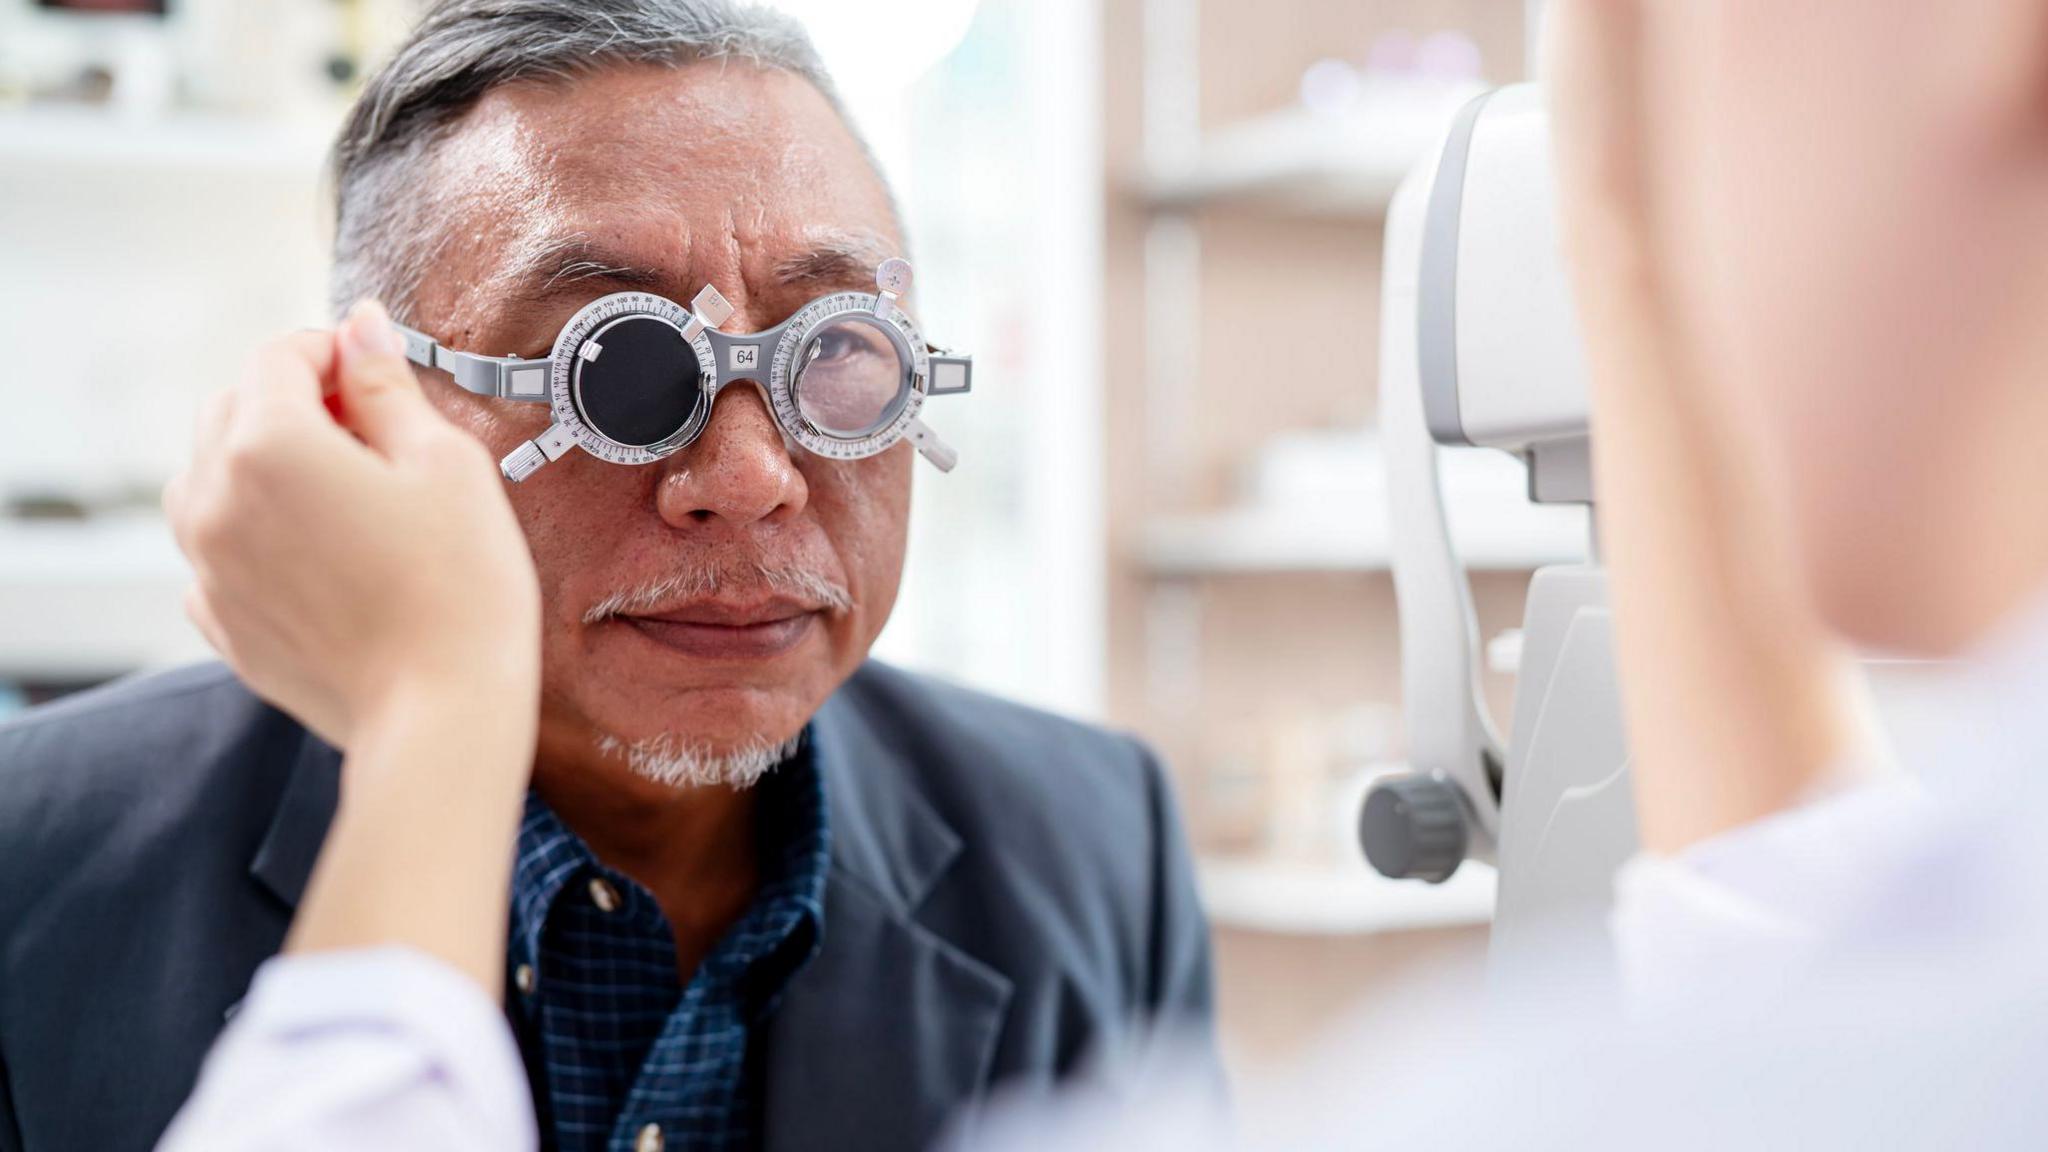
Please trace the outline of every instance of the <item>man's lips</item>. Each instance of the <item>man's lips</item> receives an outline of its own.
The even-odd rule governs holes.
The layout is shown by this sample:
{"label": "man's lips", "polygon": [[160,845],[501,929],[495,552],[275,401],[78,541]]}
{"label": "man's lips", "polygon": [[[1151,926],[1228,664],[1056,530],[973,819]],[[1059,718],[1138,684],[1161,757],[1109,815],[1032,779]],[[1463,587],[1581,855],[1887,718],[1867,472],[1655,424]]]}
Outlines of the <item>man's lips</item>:
{"label": "man's lips", "polygon": [[655,608],[634,611],[626,615],[627,619],[689,625],[701,625],[741,628],[776,623],[821,610],[822,606],[784,596],[745,600],[712,598],[697,598]]}
{"label": "man's lips", "polygon": [[760,659],[779,655],[796,647],[810,634],[822,609],[791,600],[776,599],[750,603],[713,600],[694,601],[657,611],[623,614],[610,619],[675,652],[701,659]]}

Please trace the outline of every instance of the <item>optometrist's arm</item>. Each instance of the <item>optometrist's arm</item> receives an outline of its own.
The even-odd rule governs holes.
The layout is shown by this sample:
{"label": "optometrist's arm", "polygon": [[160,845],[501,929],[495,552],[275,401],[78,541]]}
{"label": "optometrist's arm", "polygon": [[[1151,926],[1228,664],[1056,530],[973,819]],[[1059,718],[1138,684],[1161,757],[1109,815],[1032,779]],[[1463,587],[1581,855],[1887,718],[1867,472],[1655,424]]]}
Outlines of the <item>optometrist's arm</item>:
{"label": "optometrist's arm", "polygon": [[[1805,603],[1783,522],[1734,433],[1714,381],[1676,322],[1667,267],[1660,260],[1639,80],[1640,0],[1556,0],[1549,12],[1551,93],[1564,239],[1589,359],[1597,512],[1615,615],[1616,645],[1642,851],[1618,876],[1612,928],[1619,970],[1633,1011],[1652,1017],[1696,1012],[1701,1003],[1747,1002],[1797,986],[1824,943],[1835,911],[1854,903],[1862,880],[1852,862],[1913,827],[1912,798],[1846,788],[1864,754],[1856,673]],[[1829,786],[1849,793],[1816,802]]]}
{"label": "optometrist's arm", "polygon": [[[265,348],[242,383],[209,406],[191,467],[165,491],[166,512],[199,577],[187,609],[212,644],[254,690],[345,750],[339,808],[282,956],[266,965],[208,1061],[199,1085],[162,1146],[181,1150],[284,1147],[323,1149],[532,1148],[536,1138],[521,1063],[499,1009],[511,857],[537,730],[540,596],[523,537],[483,448],[442,420],[420,392],[380,309],[359,307],[337,333],[303,333]],[[322,409],[323,392],[333,391],[343,424]]]}
{"label": "optometrist's arm", "polygon": [[1666,855],[1797,804],[1858,747],[1853,668],[1805,604],[1780,510],[1731,429],[1722,394],[1677,325],[1651,219],[1652,196],[1637,74],[1638,0],[1559,0],[1550,11],[1552,95],[1565,243],[1587,347],[1592,397],[1597,512],[1616,616],[1617,650],[1643,848]]}

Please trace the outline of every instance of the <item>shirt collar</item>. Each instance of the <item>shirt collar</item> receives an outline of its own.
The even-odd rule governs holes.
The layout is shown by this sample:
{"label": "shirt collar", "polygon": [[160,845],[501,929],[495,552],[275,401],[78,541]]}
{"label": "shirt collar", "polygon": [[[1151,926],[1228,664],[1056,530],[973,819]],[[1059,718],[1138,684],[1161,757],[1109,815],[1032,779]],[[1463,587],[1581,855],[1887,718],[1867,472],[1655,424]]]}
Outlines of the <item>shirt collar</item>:
{"label": "shirt collar", "polygon": [[796,753],[757,783],[757,842],[762,856],[759,888],[748,910],[704,959],[705,972],[718,981],[749,977],[765,1008],[771,1004],[789,978],[808,961],[822,944],[826,884],[831,862],[830,829],[823,774],[818,770],[816,745],[806,728]]}
{"label": "shirt collar", "polygon": [[597,866],[597,861],[583,841],[570,830],[536,792],[529,790],[517,839],[511,898],[512,931],[511,948],[514,963],[534,963],[539,954],[541,935],[556,898],[571,878],[585,869]]}
{"label": "shirt collar", "polygon": [[[755,814],[761,863],[760,886],[750,906],[704,958],[701,973],[721,982],[749,976],[758,964],[764,969],[750,983],[762,990],[765,1009],[785,982],[814,955],[822,942],[826,883],[831,861],[831,833],[824,777],[810,730],[806,727],[795,754],[761,778]],[[565,886],[585,871],[598,872],[622,887],[639,888],[631,879],[605,867],[537,793],[529,790],[517,842],[511,894],[511,964],[535,964],[550,912]],[[653,907],[653,899],[642,890],[632,894],[633,902]]]}

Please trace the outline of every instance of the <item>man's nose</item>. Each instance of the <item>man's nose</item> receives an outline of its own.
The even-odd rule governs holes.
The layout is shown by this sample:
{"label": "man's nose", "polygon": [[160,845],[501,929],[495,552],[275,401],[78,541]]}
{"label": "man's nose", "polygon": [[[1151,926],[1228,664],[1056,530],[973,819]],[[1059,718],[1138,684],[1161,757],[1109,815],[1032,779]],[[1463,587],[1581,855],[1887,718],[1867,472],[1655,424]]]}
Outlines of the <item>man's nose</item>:
{"label": "man's nose", "polygon": [[743,386],[726,390],[717,397],[709,423],[695,442],[663,463],[664,473],[657,495],[658,512],[666,522],[680,528],[720,521],[732,526],[780,522],[800,514],[808,497],[806,480],[792,460],[781,433],[757,390]]}

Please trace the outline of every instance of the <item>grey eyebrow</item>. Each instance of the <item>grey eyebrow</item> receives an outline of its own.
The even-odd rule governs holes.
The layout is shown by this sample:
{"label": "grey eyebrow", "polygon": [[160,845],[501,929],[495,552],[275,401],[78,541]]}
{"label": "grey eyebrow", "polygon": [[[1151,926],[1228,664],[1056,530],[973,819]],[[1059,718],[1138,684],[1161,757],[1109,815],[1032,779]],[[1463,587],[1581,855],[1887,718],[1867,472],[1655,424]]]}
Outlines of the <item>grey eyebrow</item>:
{"label": "grey eyebrow", "polygon": [[829,236],[816,240],[806,251],[778,262],[771,271],[776,284],[786,286],[811,285],[831,287],[871,287],[876,268],[893,254],[879,239],[856,235]]}
{"label": "grey eyebrow", "polygon": [[600,279],[631,283],[637,286],[652,287],[665,279],[660,273],[603,260],[585,259],[565,260],[540,286],[539,291],[550,292],[562,286],[590,279]]}
{"label": "grey eyebrow", "polygon": [[552,239],[523,256],[500,274],[510,297],[529,302],[541,302],[580,282],[599,280],[625,288],[654,291],[675,284],[674,273],[636,265],[628,258],[604,249],[583,232]]}

